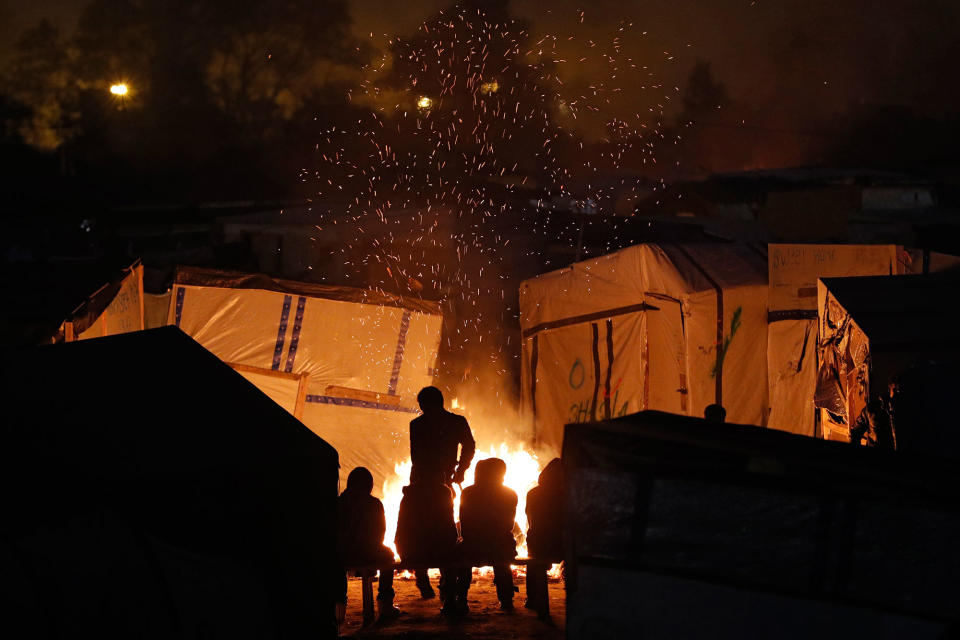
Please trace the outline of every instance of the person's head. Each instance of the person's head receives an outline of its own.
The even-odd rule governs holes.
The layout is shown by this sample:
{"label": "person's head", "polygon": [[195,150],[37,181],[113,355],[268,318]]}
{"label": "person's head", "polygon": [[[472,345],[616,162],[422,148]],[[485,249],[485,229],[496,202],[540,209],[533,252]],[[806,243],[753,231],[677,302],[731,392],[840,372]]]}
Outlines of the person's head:
{"label": "person's head", "polygon": [[475,483],[481,485],[502,484],[506,473],[506,464],[502,459],[496,458],[489,458],[477,462],[475,474]]}
{"label": "person's head", "polygon": [[563,479],[563,470],[560,458],[553,458],[541,472],[538,479],[538,484],[543,487],[558,487],[562,485]]}
{"label": "person's head", "polygon": [[443,408],[444,400],[442,392],[437,387],[431,386],[427,386],[420,390],[417,396],[417,400],[421,410],[425,413]]}
{"label": "person's head", "polygon": [[356,467],[348,475],[345,492],[349,492],[353,494],[370,495],[373,488],[373,477],[370,471],[364,467]]}
{"label": "person's head", "polygon": [[704,417],[707,421],[719,423],[724,423],[726,418],[726,410],[721,404],[709,404],[704,411]]}

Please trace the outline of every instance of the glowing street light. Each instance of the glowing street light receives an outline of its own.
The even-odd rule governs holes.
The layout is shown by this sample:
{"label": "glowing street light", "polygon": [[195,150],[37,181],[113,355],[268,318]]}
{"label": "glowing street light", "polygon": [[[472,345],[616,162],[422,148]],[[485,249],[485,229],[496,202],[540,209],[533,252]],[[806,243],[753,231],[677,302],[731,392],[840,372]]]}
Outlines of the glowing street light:
{"label": "glowing street light", "polygon": [[491,81],[482,83],[480,87],[481,93],[485,95],[491,95],[498,92],[499,88],[499,84],[497,80],[493,80]]}
{"label": "glowing street light", "polygon": [[420,96],[417,101],[417,107],[422,110],[429,110],[433,105],[433,100],[427,96]]}
{"label": "glowing street light", "polygon": [[121,97],[127,95],[128,91],[128,86],[124,83],[118,83],[110,86],[110,93],[116,96]]}

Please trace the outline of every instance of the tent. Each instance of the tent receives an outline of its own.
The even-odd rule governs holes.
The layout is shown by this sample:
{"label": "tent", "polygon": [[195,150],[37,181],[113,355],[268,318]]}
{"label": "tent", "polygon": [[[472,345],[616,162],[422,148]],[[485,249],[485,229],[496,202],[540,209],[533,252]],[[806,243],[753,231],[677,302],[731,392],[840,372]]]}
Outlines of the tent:
{"label": "tent", "polygon": [[145,329],[144,293],[143,288],[143,264],[138,260],[104,285],[78,306],[62,324],[59,330],[59,337],[68,342],[124,333]]}
{"label": "tent", "polygon": [[727,409],[729,420],[765,425],[767,403],[766,350],[767,304],[767,259],[764,251],[744,244],[642,244],[524,281],[519,292],[523,346],[522,373],[522,404],[533,420],[536,441],[559,451],[564,423],[591,421],[653,408],[688,415],[701,415],[708,404],[720,403]]}
{"label": "tent", "polygon": [[960,484],[956,465],[948,461],[868,449],[756,427],[708,423],[702,419],[649,411],[605,422],[567,425],[562,457],[566,481],[566,515],[567,637],[572,638],[850,638],[940,638],[950,622],[958,623],[960,551],[954,541],[960,533]]}
{"label": "tent", "polygon": [[[29,346],[64,341],[67,324],[71,324],[74,339],[81,334],[91,337],[102,331],[105,323],[108,333],[140,328],[138,295],[141,288],[139,282],[140,262],[131,265],[108,260],[78,260],[39,262],[5,262],[0,277],[0,342],[6,347]],[[122,288],[125,292],[123,304],[113,304]]]}
{"label": "tent", "polygon": [[260,275],[249,275],[193,268],[180,268],[175,277],[168,320],[248,379],[340,451],[343,477],[355,466],[365,466],[373,472],[377,491],[397,464],[409,456],[408,423],[418,412],[415,398],[419,389],[432,383],[442,324],[439,304],[364,290],[279,280]]}
{"label": "tent", "polygon": [[959,262],[954,256],[905,249],[896,245],[829,245],[773,244],[763,248],[752,245],[716,243],[712,244],[642,244],[523,282],[520,294],[523,337],[522,400],[539,440],[558,448],[562,425],[652,408],[699,417],[708,403],[719,402],[727,409],[729,420],[814,436],[817,412],[813,402],[817,372],[817,279],[821,277],[903,274],[947,269]]}
{"label": "tent", "polygon": [[815,435],[816,411],[813,404],[817,367],[817,279],[823,277],[838,277],[903,274],[924,263],[895,245],[777,244],[770,244],[769,249],[769,319],[767,355],[770,412],[767,426],[810,436]]}
{"label": "tent", "polygon": [[218,359],[174,327],[4,353],[2,394],[5,417],[0,448],[4,517],[0,523],[0,554],[3,558],[2,589],[7,629],[30,629],[30,636],[195,637],[218,635],[277,637],[308,633],[322,637],[336,636],[331,613],[338,578],[335,554],[335,524],[338,464],[336,451]]}
{"label": "tent", "polygon": [[956,315],[960,307],[955,298],[960,282],[960,274],[945,272],[939,274],[898,277],[870,277],[821,279],[818,284],[819,348],[819,367],[815,400],[820,413],[825,438],[847,440],[850,428],[870,399],[887,395],[888,381],[896,374],[902,374],[919,364],[941,362],[946,364],[945,372],[921,383],[928,393],[933,388],[941,389],[939,397],[933,397],[924,409],[922,420],[930,426],[940,420],[949,431],[955,431],[956,409],[950,400],[957,387],[945,382],[957,380],[956,366],[960,363],[960,334],[957,330]]}

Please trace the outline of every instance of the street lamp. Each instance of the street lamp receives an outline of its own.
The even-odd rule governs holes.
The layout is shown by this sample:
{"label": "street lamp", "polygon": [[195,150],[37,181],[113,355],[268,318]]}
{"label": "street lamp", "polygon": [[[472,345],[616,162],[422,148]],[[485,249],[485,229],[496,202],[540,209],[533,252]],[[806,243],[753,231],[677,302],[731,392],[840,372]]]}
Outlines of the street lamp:
{"label": "street lamp", "polygon": [[433,100],[427,96],[420,96],[417,101],[417,107],[422,110],[429,110],[433,105]]}
{"label": "street lamp", "polygon": [[125,98],[128,94],[129,88],[127,84],[122,82],[111,84],[109,89],[110,93],[116,98],[119,99],[120,104],[119,107],[121,110],[125,108]]}

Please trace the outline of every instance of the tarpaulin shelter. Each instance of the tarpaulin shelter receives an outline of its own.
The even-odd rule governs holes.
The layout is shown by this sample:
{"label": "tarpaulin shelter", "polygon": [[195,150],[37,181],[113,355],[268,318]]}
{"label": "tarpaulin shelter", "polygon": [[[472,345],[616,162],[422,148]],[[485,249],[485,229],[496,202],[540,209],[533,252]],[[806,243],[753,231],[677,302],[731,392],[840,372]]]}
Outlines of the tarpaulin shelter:
{"label": "tarpaulin shelter", "polygon": [[143,288],[143,266],[138,259],[109,282],[105,284],[77,307],[63,323],[60,328],[59,333],[63,340],[68,342],[124,333],[145,329],[144,293]]}
{"label": "tarpaulin shelter", "polygon": [[564,423],[585,422],[651,409],[701,416],[707,404],[721,403],[732,421],[765,425],[767,402],[766,332],[767,324],[767,260],[765,250],[742,244],[642,244],[524,281],[519,292],[523,346],[522,373],[522,402],[532,419],[536,440],[559,451]]}
{"label": "tarpaulin shelter", "polygon": [[344,476],[355,466],[365,466],[374,474],[376,491],[398,463],[409,456],[408,423],[417,414],[416,393],[432,383],[442,324],[438,303],[352,288],[320,285],[197,268],[179,268],[173,285],[168,320],[246,377],[339,451]]}
{"label": "tarpaulin shelter", "polygon": [[[815,400],[821,415],[824,437],[845,440],[849,439],[849,430],[871,398],[888,395],[888,384],[892,376],[924,361],[945,362],[954,372],[960,364],[960,332],[957,327],[957,313],[960,308],[956,298],[960,285],[960,274],[946,272],[938,274],[894,277],[823,278],[818,284],[819,346],[819,368]],[[952,394],[957,391],[948,389],[927,407],[925,421],[948,420],[956,431],[956,410]]]}
{"label": "tarpaulin shelter", "polygon": [[816,411],[813,402],[817,371],[817,279],[823,277],[837,277],[903,274],[923,263],[896,245],[780,244],[770,244],[769,249],[769,319],[767,355],[770,412],[767,426],[810,436],[815,435]]}
{"label": "tarpaulin shelter", "polygon": [[140,303],[138,297],[141,290],[139,275],[143,270],[138,261],[131,265],[108,260],[57,260],[41,262],[5,262],[0,278],[0,341],[5,346],[29,346],[64,341],[68,324],[74,340],[81,335],[91,337],[101,334],[106,326],[107,334],[140,329]]}
{"label": "tarpaulin shelter", "polygon": [[242,637],[336,636],[331,612],[339,578],[335,553],[338,460],[336,451],[221,361],[174,327],[4,353],[2,399],[5,414],[0,449],[4,517],[0,522],[0,547],[5,628],[26,630],[32,637],[206,637],[210,635]]}
{"label": "tarpaulin shelter", "polygon": [[902,274],[943,270],[959,263],[956,257],[886,245],[771,244],[766,246],[717,243],[709,244],[642,244],[523,282],[520,297],[523,336],[522,399],[540,441],[559,447],[561,426],[649,408],[700,417],[706,405],[717,401],[726,408],[730,419],[814,437],[817,412],[813,402],[817,375],[817,279],[823,277]]}
{"label": "tarpaulin shelter", "polygon": [[956,466],[949,461],[863,448],[756,427],[709,423],[701,419],[649,411],[601,423],[567,425],[563,448],[566,518],[567,637],[572,638],[918,638],[940,638],[950,622],[958,623],[960,551],[954,541],[960,533],[960,483]]}

